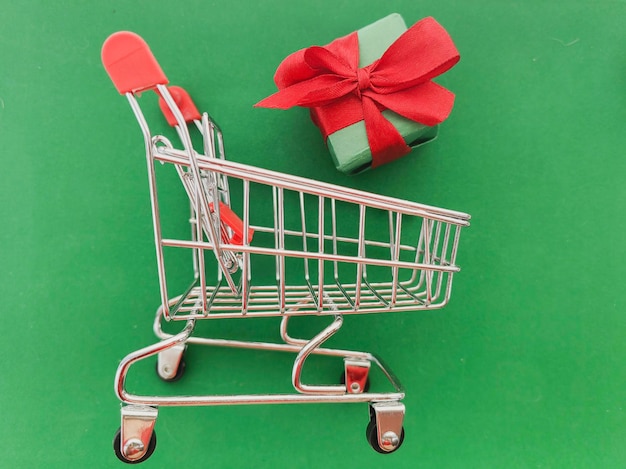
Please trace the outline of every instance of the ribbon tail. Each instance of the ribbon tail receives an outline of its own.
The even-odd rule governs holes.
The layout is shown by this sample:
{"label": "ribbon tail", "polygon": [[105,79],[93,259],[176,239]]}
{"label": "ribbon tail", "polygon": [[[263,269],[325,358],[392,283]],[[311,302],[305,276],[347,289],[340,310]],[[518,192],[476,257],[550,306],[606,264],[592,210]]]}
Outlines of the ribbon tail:
{"label": "ribbon tail", "polygon": [[255,104],[254,107],[260,107],[286,109],[295,106],[312,107],[324,105],[334,101],[351,92],[355,87],[354,80],[346,79],[336,75],[326,74],[301,82],[297,83],[280,90],[272,95]]}
{"label": "ribbon tail", "polygon": [[372,168],[388,163],[410,152],[411,148],[406,144],[403,138],[397,130],[382,114],[379,110],[375,102],[364,95],[362,102],[365,126],[368,140],[372,155]]}

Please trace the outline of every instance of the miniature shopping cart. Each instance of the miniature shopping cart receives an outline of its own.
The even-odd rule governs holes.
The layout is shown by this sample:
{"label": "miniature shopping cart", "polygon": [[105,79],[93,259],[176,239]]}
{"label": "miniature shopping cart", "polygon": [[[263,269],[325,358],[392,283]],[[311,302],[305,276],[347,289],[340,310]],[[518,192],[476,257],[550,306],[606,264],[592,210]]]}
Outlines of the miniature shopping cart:
{"label": "miniature shopping cart", "polygon": [[[149,458],[156,446],[154,427],[159,407],[248,404],[368,402],[371,419],[366,431],[369,444],[380,453],[391,453],[403,443],[404,392],[395,375],[372,353],[325,348],[322,344],[341,328],[344,315],[433,309],[443,307],[450,298],[453,275],[460,270],[455,263],[461,228],[469,225],[469,215],[226,161],[221,131],[207,113],[200,114],[183,88],[166,86],[169,82],[142,38],[130,32],[118,32],[107,38],[102,50],[103,63],[118,91],[127,97],[144,135],[161,301],[153,326],[159,342],[126,355],[118,367],[114,388],[122,403],[121,426],[113,443],[116,454],[123,462],[136,463]],[[170,396],[139,396],[126,391],[125,380],[131,364],[156,355],[158,376],[167,381],[179,379],[185,367],[184,354],[189,344],[290,352],[295,354],[291,382],[296,392],[277,394]],[[279,317],[282,343],[250,342],[192,336],[197,321],[213,319]],[[190,205],[188,235],[167,235],[156,182],[164,173],[161,163],[177,173]],[[303,367],[312,354],[343,358],[343,379],[332,385],[303,383]],[[137,99],[141,91],[155,90],[165,119],[178,133],[170,132],[172,138],[152,134]],[[288,329],[289,318],[314,315],[330,317],[331,323],[311,339],[293,338]],[[172,253],[182,253],[189,268],[190,285],[181,288],[178,268],[165,271]],[[389,392],[368,392],[370,366],[378,367],[389,382]],[[165,333],[162,322],[184,321],[184,328],[176,334]],[[187,125],[200,131],[194,141]],[[180,140],[180,148],[173,144],[172,139]]]}

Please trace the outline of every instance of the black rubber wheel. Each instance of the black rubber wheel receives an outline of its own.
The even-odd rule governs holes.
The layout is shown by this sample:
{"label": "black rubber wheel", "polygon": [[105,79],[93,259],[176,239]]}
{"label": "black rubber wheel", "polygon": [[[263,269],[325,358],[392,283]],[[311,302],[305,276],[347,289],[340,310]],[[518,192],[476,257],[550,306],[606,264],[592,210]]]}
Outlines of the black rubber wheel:
{"label": "black rubber wheel", "polygon": [[402,429],[400,437],[400,441],[397,447],[391,451],[386,451],[379,446],[377,435],[377,427],[375,419],[371,419],[367,427],[366,432],[366,437],[368,442],[373,449],[379,453],[384,454],[390,454],[396,451],[401,447],[404,440],[404,426]]}
{"label": "black rubber wheel", "polygon": [[[363,393],[367,393],[369,391],[370,387],[370,380],[368,375],[364,388],[361,392]],[[345,385],[346,383],[346,379],[345,370],[341,373],[340,380],[340,384]]]}
{"label": "black rubber wheel", "polygon": [[166,382],[174,382],[180,380],[181,378],[184,374],[186,366],[185,360],[183,355],[180,362],[177,370],[175,375],[173,377],[169,378],[163,378],[160,374],[158,368],[158,359],[155,368],[156,372],[160,379]]}
{"label": "black rubber wheel", "polygon": [[122,453],[121,448],[121,428],[116,431],[113,441],[113,447],[116,457],[121,461],[128,464],[138,464],[145,461],[152,455],[156,448],[157,441],[156,437],[156,433],[153,431],[147,450],[143,457],[137,460],[130,460],[126,459]]}

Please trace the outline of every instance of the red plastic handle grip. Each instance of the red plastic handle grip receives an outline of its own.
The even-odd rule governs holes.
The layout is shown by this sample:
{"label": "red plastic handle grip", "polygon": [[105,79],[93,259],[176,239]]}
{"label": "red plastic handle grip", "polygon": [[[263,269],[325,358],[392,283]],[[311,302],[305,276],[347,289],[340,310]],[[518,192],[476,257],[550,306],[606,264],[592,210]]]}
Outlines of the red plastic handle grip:
{"label": "red plastic handle grip", "polygon": [[[201,115],[187,92],[182,87],[176,86],[170,86],[168,89],[173,99],[182,113],[185,122],[189,123],[201,119]],[[159,105],[167,121],[170,126],[176,126],[177,122],[172,112],[163,97],[159,97]]]}
{"label": "red plastic handle grip", "polygon": [[[244,232],[243,221],[231,210],[229,206],[219,201],[220,221],[230,228],[232,230],[233,234],[230,239],[224,239],[228,244],[243,245],[244,237],[243,238]],[[248,244],[252,241],[254,230],[251,228],[248,229]],[[214,212],[214,206],[211,202],[210,207],[211,212]]]}
{"label": "red plastic handle grip", "polygon": [[127,31],[121,31],[113,34],[106,39],[103,45],[101,53],[102,63],[114,84],[120,94],[124,94],[130,92],[135,93],[154,88],[158,85],[166,85],[168,80],[146,42],[137,34]]}

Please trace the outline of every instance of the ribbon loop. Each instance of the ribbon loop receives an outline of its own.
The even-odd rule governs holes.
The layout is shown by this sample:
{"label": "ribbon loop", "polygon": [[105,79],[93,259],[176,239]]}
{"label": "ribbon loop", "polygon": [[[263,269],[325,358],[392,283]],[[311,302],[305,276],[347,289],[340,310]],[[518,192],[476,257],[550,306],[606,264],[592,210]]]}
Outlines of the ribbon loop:
{"label": "ribbon loop", "polygon": [[357,69],[356,75],[358,85],[359,97],[361,92],[367,90],[370,86],[370,71],[368,67],[362,68]]}

